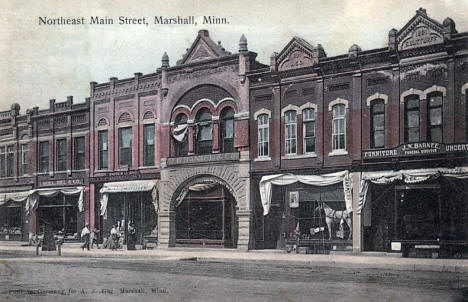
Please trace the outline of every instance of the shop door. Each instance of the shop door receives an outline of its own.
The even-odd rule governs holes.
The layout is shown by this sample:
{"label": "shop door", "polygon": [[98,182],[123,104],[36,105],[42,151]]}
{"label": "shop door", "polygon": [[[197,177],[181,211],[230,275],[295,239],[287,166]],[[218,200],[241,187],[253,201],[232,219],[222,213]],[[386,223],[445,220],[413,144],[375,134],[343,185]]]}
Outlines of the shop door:
{"label": "shop door", "polygon": [[440,196],[440,185],[415,185],[407,186],[395,186],[395,224],[396,228],[395,232],[398,240],[437,240],[440,235],[440,215],[441,211]]}
{"label": "shop door", "polygon": [[77,197],[71,196],[66,196],[62,194],[59,194],[53,197],[40,197],[38,209],[37,211],[39,227],[39,232],[44,233],[45,228],[49,228],[54,233],[58,233],[59,231],[63,231],[65,235],[75,235],[79,236],[78,219]]}

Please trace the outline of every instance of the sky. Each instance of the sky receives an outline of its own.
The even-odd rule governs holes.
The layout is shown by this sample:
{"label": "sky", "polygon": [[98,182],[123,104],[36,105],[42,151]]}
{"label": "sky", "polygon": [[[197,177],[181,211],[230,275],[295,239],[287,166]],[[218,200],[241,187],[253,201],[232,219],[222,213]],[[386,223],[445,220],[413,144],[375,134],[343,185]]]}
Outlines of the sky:
{"label": "sky", "polygon": [[[400,29],[412,18],[419,7],[425,8],[429,17],[441,22],[447,17],[454,19],[458,32],[468,31],[468,0],[314,0],[271,0],[267,1],[241,0],[182,0],[124,1],[120,0],[84,1],[34,1],[0,0],[3,4],[0,13],[0,111],[8,110],[13,102],[20,103],[22,114],[28,107],[48,108],[50,99],[65,101],[67,96],[72,95],[75,103],[83,102],[89,94],[89,81],[107,82],[110,77],[131,78],[135,72],[151,73],[161,66],[161,58],[164,52],[168,53],[172,67],[191,45],[200,29],[208,29],[213,41],[221,41],[226,50],[236,54],[238,50],[238,42],[242,33],[247,37],[249,50],[256,52],[260,62],[268,64],[270,55],[275,51],[280,52],[293,36],[299,36],[314,45],[321,43],[328,56],[345,54],[353,43],[365,50],[387,46],[388,32],[393,28]],[[154,16],[173,17],[195,16],[198,25],[154,25]],[[56,18],[85,18],[86,25],[39,25],[39,17]],[[148,25],[118,25],[119,16],[134,18],[146,18]],[[90,18],[95,16],[113,18],[114,25],[89,25]],[[201,24],[204,16],[213,16],[226,18],[230,24]]]}

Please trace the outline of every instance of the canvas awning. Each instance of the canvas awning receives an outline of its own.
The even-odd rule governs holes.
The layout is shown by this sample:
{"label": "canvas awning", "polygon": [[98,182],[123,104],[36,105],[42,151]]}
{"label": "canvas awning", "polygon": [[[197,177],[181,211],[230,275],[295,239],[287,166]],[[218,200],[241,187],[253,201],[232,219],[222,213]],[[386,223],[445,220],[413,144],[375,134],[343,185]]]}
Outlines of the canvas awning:
{"label": "canvas awning", "polygon": [[81,213],[84,209],[84,192],[85,186],[79,186],[77,187],[58,187],[54,188],[34,189],[27,192],[29,192],[26,205],[26,214],[37,209],[38,205],[39,196],[51,197],[55,196],[60,193],[61,193],[67,196],[79,194],[78,204],[78,208]]}
{"label": "canvas awning", "polygon": [[100,191],[102,195],[100,200],[101,204],[100,211],[102,217],[106,214],[108,201],[110,193],[122,193],[143,192],[147,192],[151,191],[152,193],[153,204],[157,213],[159,208],[157,194],[157,188],[158,180],[136,180],[134,181],[110,182],[104,184]]}
{"label": "canvas awning", "polygon": [[272,193],[272,185],[289,185],[298,182],[309,185],[318,186],[326,186],[335,184],[341,182],[343,183],[344,194],[347,212],[351,213],[353,211],[352,206],[352,182],[350,177],[348,171],[339,171],[341,172],[319,175],[305,175],[283,174],[279,174],[263,176],[260,182],[259,187],[262,204],[264,211],[264,216],[268,214],[270,209]]}
{"label": "canvas awning", "polygon": [[29,189],[28,191],[11,192],[7,193],[0,193],[0,206],[1,206],[11,201],[19,203],[26,201],[30,193]]}
{"label": "canvas awning", "polygon": [[366,202],[367,194],[369,186],[369,183],[380,184],[389,184],[395,181],[399,180],[409,184],[423,182],[441,176],[463,179],[468,179],[468,167],[457,167],[455,168],[438,168],[418,169],[408,170],[388,171],[366,172],[362,173],[359,195],[359,203],[357,213],[360,213]]}

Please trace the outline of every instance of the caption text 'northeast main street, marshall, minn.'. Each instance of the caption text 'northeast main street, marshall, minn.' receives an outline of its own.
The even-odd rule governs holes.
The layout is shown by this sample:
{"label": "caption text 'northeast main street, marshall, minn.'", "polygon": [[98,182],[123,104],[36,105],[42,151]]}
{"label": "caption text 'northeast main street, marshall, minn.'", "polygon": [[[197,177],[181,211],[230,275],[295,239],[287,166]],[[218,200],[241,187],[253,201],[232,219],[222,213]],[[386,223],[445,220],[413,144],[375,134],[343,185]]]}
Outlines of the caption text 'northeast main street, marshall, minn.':
{"label": "caption text 'northeast main street, marshall, minn.'", "polygon": [[127,16],[111,17],[106,16],[104,17],[97,16],[83,17],[52,17],[42,16],[38,17],[38,26],[51,26],[84,25],[142,25],[149,26],[150,24],[155,25],[193,25],[195,26],[199,24],[229,24],[229,18],[217,16],[192,16],[175,16],[167,17],[163,16],[145,17],[131,17]]}

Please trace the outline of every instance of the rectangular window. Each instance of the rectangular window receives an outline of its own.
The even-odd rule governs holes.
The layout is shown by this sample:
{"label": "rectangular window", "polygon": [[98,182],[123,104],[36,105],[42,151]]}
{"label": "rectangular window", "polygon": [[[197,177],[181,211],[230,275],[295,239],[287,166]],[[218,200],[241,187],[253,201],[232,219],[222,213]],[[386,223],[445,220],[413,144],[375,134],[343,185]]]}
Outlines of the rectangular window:
{"label": "rectangular window", "polygon": [[428,101],[428,141],[435,142],[442,142],[443,138],[443,112],[442,108],[443,102],[443,95],[440,93],[434,93],[429,96]]}
{"label": "rectangular window", "polygon": [[372,102],[371,109],[371,148],[381,148],[385,147],[385,104],[383,100],[379,99]]}
{"label": "rectangular window", "polygon": [[263,114],[258,117],[258,156],[261,157],[268,157],[269,155],[269,119],[268,115],[264,114]]}
{"label": "rectangular window", "polygon": [[131,167],[132,165],[132,159],[133,137],[133,132],[131,127],[126,127],[128,128],[119,128],[118,135],[119,133],[119,165],[122,166],[126,166]]}
{"label": "rectangular window", "polygon": [[61,139],[57,140],[56,148],[57,156],[57,164],[56,162],[57,167],[56,170],[59,171],[66,171],[67,169],[67,158],[68,152],[67,147],[67,143],[66,139]]}
{"label": "rectangular window", "polygon": [[49,154],[50,156],[49,147],[49,142],[47,141],[43,142],[40,142],[39,149],[39,160],[40,166],[39,170],[41,173],[45,173],[49,172]]}
{"label": "rectangular window", "polygon": [[75,138],[74,139],[74,169],[77,170],[81,170],[85,169],[85,137],[77,137]]}
{"label": "rectangular window", "polygon": [[155,164],[155,125],[153,124],[144,125],[143,131],[144,133],[144,142],[143,140],[144,147],[143,145],[144,151],[144,166],[154,166]]}
{"label": "rectangular window", "polygon": [[98,147],[99,153],[98,166],[99,170],[106,169],[110,168],[109,167],[109,163],[108,142],[108,132],[107,130],[105,131],[99,131],[98,134]]}
{"label": "rectangular window", "polygon": [[0,177],[6,177],[6,147],[0,147]]}
{"label": "rectangular window", "polygon": [[285,113],[285,126],[286,150],[286,154],[288,155],[292,155],[297,153],[296,142],[297,135],[297,131],[296,112],[294,111],[289,111]]}
{"label": "rectangular window", "polygon": [[340,104],[333,106],[333,150],[342,150],[346,149],[346,119],[345,115],[346,113],[346,109],[344,104]]}
{"label": "rectangular window", "polygon": [[303,126],[304,148],[304,153],[314,153],[315,151],[315,117],[315,110],[313,109],[305,109],[303,112]]}
{"label": "rectangular window", "polygon": [[29,174],[29,146],[28,144],[25,144],[21,145],[21,173],[22,175],[26,175]]}
{"label": "rectangular window", "polygon": [[7,155],[7,177],[13,177],[14,173],[14,147],[12,146],[8,146],[7,149],[8,154]]}
{"label": "rectangular window", "polygon": [[419,100],[419,96],[413,95],[406,98],[405,103],[405,143],[420,142],[420,127]]}

